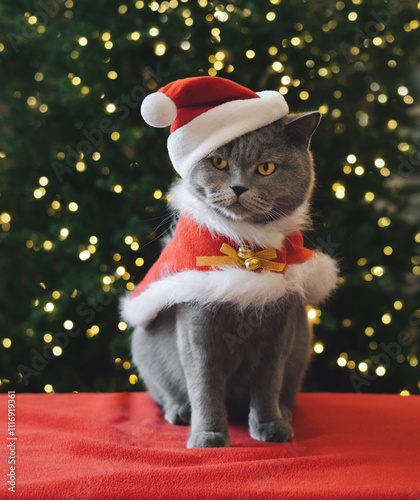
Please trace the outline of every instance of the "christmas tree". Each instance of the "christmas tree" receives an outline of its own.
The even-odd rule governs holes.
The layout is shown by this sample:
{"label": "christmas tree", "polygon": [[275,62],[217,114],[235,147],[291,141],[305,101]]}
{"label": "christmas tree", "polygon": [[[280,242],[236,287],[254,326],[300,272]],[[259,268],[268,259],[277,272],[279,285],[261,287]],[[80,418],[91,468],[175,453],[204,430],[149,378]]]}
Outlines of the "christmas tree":
{"label": "christmas tree", "polygon": [[210,2],[206,0],[128,1],[35,0],[31,3],[6,1],[0,5],[1,124],[0,129],[0,293],[0,389],[37,392],[142,390],[142,384],[130,363],[128,326],[119,319],[118,300],[135,287],[160,252],[159,238],[170,228],[165,195],[175,175],[165,150],[168,131],[149,128],[140,117],[139,106],[145,96],[177,78],[206,75],[229,78],[256,91],[274,88],[284,95],[292,112],[319,109],[324,116],[311,144],[318,175],[312,210],[314,229],[305,234],[307,246],[333,254],[341,263],[340,287],[328,304],[307,308],[315,333],[314,358],[304,389],[308,391],[336,391],[420,393],[418,362],[420,246],[418,190],[420,161],[416,136],[415,96],[419,94],[419,4],[412,1],[363,0],[320,2],[293,0]]}

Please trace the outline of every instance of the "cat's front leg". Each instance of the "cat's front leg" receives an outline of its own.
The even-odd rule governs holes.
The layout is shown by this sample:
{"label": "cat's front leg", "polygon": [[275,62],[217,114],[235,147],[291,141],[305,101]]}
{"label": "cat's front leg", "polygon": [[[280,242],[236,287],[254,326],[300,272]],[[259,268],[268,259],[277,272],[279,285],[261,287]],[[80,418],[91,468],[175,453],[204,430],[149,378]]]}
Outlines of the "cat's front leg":
{"label": "cat's front leg", "polygon": [[230,443],[227,412],[225,407],[226,379],[223,374],[215,372],[214,367],[210,369],[202,365],[197,369],[191,370],[187,369],[187,376],[188,390],[191,403],[191,430],[187,445],[188,449],[189,448],[229,447]]}
{"label": "cat's front leg", "polygon": [[228,447],[230,443],[226,405],[226,395],[227,375],[221,362],[216,340],[212,339],[212,331],[211,322],[207,321],[194,310],[185,305],[178,307],[177,328],[177,338],[181,361],[185,374],[191,409],[191,430],[187,445],[188,448]]}
{"label": "cat's front leg", "polygon": [[294,436],[294,432],[289,420],[290,416],[282,413],[279,402],[279,396],[282,384],[284,369],[280,366],[269,362],[261,365],[259,375],[251,386],[250,399],[249,428],[251,437],[257,440],[272,442],[284,442],[289,440]]}

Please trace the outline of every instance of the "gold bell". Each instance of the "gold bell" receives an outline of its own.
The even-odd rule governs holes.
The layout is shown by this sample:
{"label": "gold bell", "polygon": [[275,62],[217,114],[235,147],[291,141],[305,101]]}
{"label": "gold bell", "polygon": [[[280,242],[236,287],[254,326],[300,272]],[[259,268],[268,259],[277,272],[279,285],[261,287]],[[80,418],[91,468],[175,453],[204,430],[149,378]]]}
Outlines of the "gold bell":
{"label": "gold bell", "polygon": [[246,269],[250,271],[253,271],[259,268],[260,267],[260,263],[258,258],[256,257],[251,257],[246,259],[245,264]]}
{"label": "gold bell", "polygon": [[255,253],[251,247],[245,245],[238,247],[238,250],[237,254],[239,258],[245,259],[249,259],[249,258],[254,256]]}

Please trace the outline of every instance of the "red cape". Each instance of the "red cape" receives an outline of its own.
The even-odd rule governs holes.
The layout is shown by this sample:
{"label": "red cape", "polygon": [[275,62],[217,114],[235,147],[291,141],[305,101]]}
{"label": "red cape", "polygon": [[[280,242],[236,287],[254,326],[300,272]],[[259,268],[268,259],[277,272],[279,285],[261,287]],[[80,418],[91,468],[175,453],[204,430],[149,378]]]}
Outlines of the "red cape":
{"label": "red cape", "polygon": [[[213,233],[206,227],[199,224],[184,214],[180,219],[175,230],[175,234],[145,277],[137,286],[133,292],[131,298],[138,296],[152,283],[166,276],[187,270],[204,271],[210,271],[218,268],[207,266],[196,267],[196,256],[224,256],[220,249],[224,242],[237,250],[237,245],[226,237]],[[314,257],[314,252],[304,247],[302,233],[296,231],[287,236],[282,247],[277,250],[277,258],[272,261],[286,264],[281,274],[285,273],[288,266],[305,262]],[[264,249],[254,248],[256,252]],[[260,270],[248,272],[262,272]]]}

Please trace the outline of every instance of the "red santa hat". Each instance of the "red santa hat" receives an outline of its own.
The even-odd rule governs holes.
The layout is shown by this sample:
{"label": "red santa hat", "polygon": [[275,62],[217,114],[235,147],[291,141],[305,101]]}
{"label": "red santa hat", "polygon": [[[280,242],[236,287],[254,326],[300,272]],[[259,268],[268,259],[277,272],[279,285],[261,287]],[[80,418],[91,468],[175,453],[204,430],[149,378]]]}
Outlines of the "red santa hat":
{"label": "red santa hat", "polygon": [[283,96],[277,91],[254,92],[229,80],[217,77],[192,77],[172,82],[144,99],[141,106],[142,117],[151,126],[161,128],[171,125],[168,141],[168,152],[175,169],[182,177],[186,177],[195,163],[221,146],[242,135],[267,125],[285,116],[288,112],[288,106]]}

